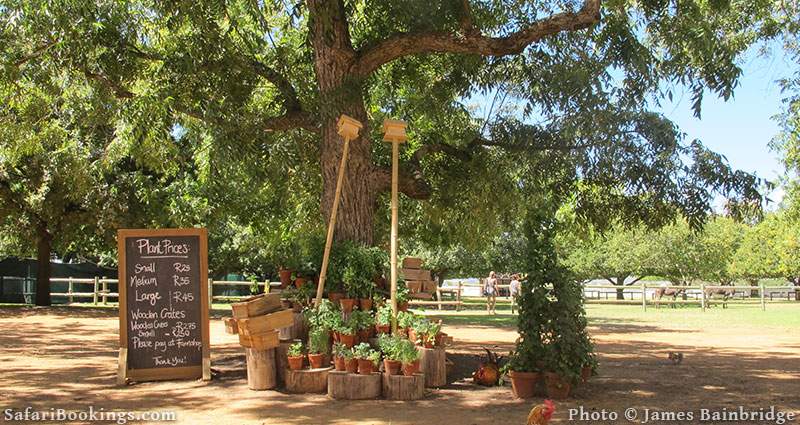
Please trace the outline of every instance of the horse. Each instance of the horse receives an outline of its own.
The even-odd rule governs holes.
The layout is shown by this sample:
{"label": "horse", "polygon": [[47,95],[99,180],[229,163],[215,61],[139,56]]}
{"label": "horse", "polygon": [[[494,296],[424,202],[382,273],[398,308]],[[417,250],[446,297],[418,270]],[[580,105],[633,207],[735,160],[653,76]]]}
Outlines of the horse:
{"label": "horse", "polygon": [[727,301],[734,297],[736,291],[735,288],[706,288],[704,295],[709,302],[707,303],[710,308],[711,304],[710,302],[714,297],[716,295],[722,295],[723,299],[723,309],[727,308]]}
{"label": "horse", "polygon": [[671,307],[674,308],[676,307],[675,302],[679,295],[685,294],[686,289],[679,289],[663,287],[660,287],[655,289],[656,308],[660,308],[660,301],[663,296],[671,296],[672,300]]}

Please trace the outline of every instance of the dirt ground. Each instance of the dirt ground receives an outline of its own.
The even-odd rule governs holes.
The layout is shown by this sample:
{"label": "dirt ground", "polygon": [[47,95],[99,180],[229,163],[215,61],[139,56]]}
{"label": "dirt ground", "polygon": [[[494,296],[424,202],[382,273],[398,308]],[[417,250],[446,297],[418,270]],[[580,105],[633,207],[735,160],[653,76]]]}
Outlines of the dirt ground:
{"label": "dirt ground", "polygon": [[[484,388],[473,385],[466,376],[476,365],[483,345],[507,353],[517,336],[515,329],[467,325],[446,325],[445,330],[457,340],[447,355],[456,364],[447,387],[431,391],[425,401],[399,402],[381,400],[350,402],[330,400],[323,395],[290,395],[275,391],[249,391],[246,385],[243,352],[234,336],[225,334],[221,320],[213,319],[211,330],[213,382],[179,381],[116,386],[118,323],[116,311],[66,308],[36,309],[0,308],[0,422],[13,423],[2,416],[5,409],[55,409],[123,411],[175,411],[180,424],[442,424],[524,424],[528,411],[542,399],[524,401],[513,398],[509,387]],[[752,421],[700,421],[699,409],[774,408],[800,414],[800,331],[775,333],[761,327],[720,327],[711,329],[604,322],[591,328],[600,356],[600,375],[576,390],[574,399],[559,403],[552,423],[629,423],[622,416],[626,408],[638,408],[640,422],[645,411],[694,411],[695,421],[652,421],[646,423],[777,423]],[[618,420],[569,420],[570,409],[582,407],[586,413],[605,411],[619,414]],[[669,350],[685,353],[684,363],[674,367],[666,359]]]}

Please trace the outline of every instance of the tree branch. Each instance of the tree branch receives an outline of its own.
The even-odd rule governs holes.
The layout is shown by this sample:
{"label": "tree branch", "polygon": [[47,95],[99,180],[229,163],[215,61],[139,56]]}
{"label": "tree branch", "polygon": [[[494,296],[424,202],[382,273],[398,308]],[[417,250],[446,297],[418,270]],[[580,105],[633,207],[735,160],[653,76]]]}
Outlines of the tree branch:
{"label": "tree branch", "polygon": [[55,41],[51,41],[45,44],[36,47],[30,54],[24,56],[13,64],[15,67],[19,67],[23,65],[31,60],[35,59],[41,56],[48,50],[52,47],[58,43]]}
{"label": "tree branch", "polygon": [[535,145],[529,140],[513,144],[495,141],[478,136],[473,139],[465,147],[459,147],[441,143],[428,144],[421,147],[414,153],[414,158],[419,161],[426,156],[435,153],[443,153],[462,160],[469,160],[479,147],[495,147],[514,152],[537,152],[554,150],[557,151],[567,151],[587,149],[593,147],[600,146],[596,143],[592,143],[561,145]]}
{"label": "tree branch", "polygon": [[[430,199],[432,193],[432,189],[424,179],[419,171],[410,174],[401,170],[399,174],[398,187],[399,192],[413,199],[422,200]],[[391,189],[391,168],[376,168],[374,172],[374,177],[377,182],[377,187],[378,191],[383,192]]]}
{"label": "tree branch", "polygon": [[565,31],[574,31],[587,28],[599,21],[601,0],[586,0],[579,12],[563,12],[535,22],[529,26],[504,37],[488,37],[476,32],[468,32],[463,35],[441,32],[405,33],[398,34],[369,47],[359,50],[353,68],[355,74],[362,77],[369,75],[385,64],[405,56],[429,53],[451,53],[474,54],[486,56],[502,56],[520,53],[528,46],[537,42],[545,37]]}
{"label": "tree branch", "polygon": [[296,90],[288,79],[274,69],[261,62],[254,59],[250,59],[250,65],[254,72],[273,84],[283,96],[283,102],[287,112],[298,112],[302,110]]}

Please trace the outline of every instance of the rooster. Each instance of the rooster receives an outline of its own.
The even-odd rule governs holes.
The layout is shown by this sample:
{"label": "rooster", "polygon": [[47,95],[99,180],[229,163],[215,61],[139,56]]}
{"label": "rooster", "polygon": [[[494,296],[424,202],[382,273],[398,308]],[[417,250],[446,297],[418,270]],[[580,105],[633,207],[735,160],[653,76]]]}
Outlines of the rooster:
{"label": "rooster", "polygon": [[684,358],[683,353],[673,352],[669,352],[668,357],[668,358],[672,363],[674,365],[678,365],[682,363],[683,359]]}
{"label": "rooster", "polygon": [[534,406],[530,412],[527,418],[527,425],[547,425],[551,419],[552,416],[555,411],[555,406],[553,402],[548,399],[542,404]]}
{"label": "rooster", "polygon": [[497,385],[500,377],[499,364],[499,358],[497,354],[484,347],[484,349],[487,353],[487,357],[485,361],[482,361],[478,370],[473,373],[473,381],[479,385],[488,386],[493,386]]}

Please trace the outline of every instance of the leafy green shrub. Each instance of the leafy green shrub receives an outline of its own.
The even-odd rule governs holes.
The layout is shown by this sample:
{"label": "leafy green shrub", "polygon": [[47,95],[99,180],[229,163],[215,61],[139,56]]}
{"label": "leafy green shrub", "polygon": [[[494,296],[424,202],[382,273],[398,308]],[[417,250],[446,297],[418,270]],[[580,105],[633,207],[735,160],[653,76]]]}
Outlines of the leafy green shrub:
{"label": "leafy green shrub", "polygon": [[392,317],[392,309],[390,304],[386,303],[378,308],[375,318],[377,324],[382,325],[390,325]]}
{"label": "leafy green shrub", "polygon": [[303,346],[302,342],[297,342],[290,345],[287,351],[287,356],[292,357],[296,357],[304,355],[303,350]]}
{"label": "leafy green shrub", "polygon": [[329,346],[330,335],[327,329],[323,328],[314,328],[309,333],[309,339],[308,343],[309,353],[316,354],[327,354],[329,349],[328,344]]}

